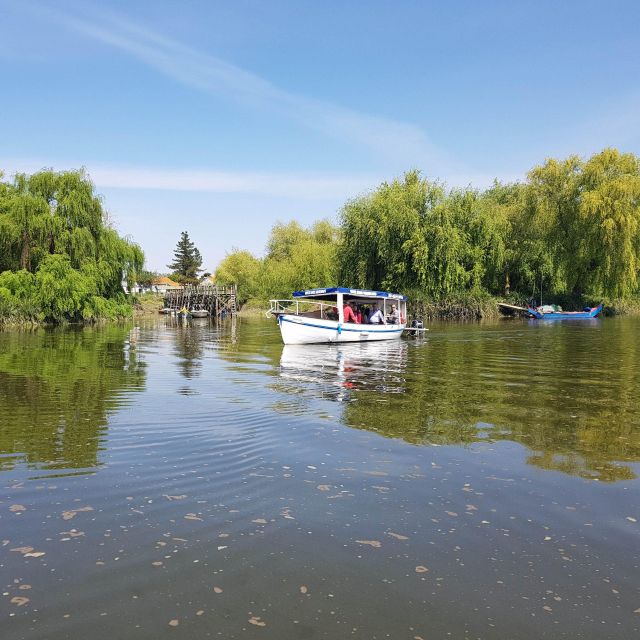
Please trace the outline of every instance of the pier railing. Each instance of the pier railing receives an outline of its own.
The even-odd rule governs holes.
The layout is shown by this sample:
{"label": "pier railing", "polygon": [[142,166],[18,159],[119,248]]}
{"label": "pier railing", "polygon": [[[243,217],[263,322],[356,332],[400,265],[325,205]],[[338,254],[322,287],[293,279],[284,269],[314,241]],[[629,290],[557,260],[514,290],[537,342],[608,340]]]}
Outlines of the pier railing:
{"label": "pier railing", "polygon": [[188,285],[179,289],[167,291],[164,296],[164,308],[178,311],[185,309],[189,311],[206,311],[212,316],[219,318],[235,315],[237,311],[237,291],[235,285],[202,285],[192,286]]}
{"label": "pier railing", "polygon": [[278,299],[270,300],[270,307],[266,316],[287,314],[308,316],[311,317],[317,317],[323,319],[337,319],[337,310],[335,304],[304,300]]}

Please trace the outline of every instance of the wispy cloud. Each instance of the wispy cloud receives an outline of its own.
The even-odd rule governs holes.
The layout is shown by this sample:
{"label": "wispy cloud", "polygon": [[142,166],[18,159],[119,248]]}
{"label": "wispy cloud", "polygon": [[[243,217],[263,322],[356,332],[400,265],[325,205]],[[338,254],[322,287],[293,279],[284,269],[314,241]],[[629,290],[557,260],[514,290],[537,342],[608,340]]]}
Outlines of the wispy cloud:
{"label": "wispy cloud", "polygon": [[271,173],[229,172],[218,171],[120,167],[97,166],[90,170],[91,177],[98,186],[105,188],[149,189],[187,191],[198,191],[216,193],[240,193],[279,197],[291,197],[303,199],[333,199],[337,197],[347,198],[362,192],[376,183],[370,178],[340,177],[336,176]]}
{"label": "wispy cloud", "polygon": [[[309,173],[257,172],[234,172],[203,169],[165,168],[125,165],[97,164],[84,166],[95,186],[101,189],[125,189],[246,194],[316,200],[333,200],[353,197],[375,187],[382,177],[377,175],[340,175]],[[0,167],[9,175],[16,173],[33,173],[45,167],[80,167],[78,163],[60,160],[55,162],[32,159],[12,159],[0,157]]]}
{"label": "wispy cloud", "polygon": [[[192,169],[92,163],[84,167],[98,189],[122,189],[246,194],[307,200],[343,201],[373,190],[383,181],[395,177],[378,173],[356,174],[334,174],[303,172],[236,172],[197,168]],[[18,173],[32,173],[47,167],[58,169],[84,166],[79,163],[65,159],[56,160],[4,158],[0,156],[0,169],[8,176]],[[467,187],[484,188],[490,186],[496,178],[508,182],[523,180],[525,174],[511,173],[498,176],[478,172],[474,173],[450,174],[445,183],[451,187]]]}
{"label": "wispy cloud", "polygon": [[325,101],[303,96],[281,89],[269,81],[226,61],[140,26],[124,16],[80,7],[67,13],[38,6],[38,15],[44,15],[87,37],[126,53],[180,83],[208,93],[221,94],[251,109],[273,110],[308,128],[316,130],[334,138],[362,146],[378,154],[380,158],[400,160],[404,166],[420,166],[431,172],[437,168],[466,171],[456,160],[432,143],[423,129],[416,125],[363,113]]}

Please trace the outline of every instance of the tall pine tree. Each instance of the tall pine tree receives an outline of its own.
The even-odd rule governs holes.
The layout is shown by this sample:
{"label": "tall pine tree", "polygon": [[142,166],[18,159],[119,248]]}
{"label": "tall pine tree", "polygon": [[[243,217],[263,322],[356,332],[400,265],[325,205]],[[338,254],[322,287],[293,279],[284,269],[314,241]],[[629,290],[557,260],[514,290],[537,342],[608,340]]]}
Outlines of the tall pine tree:
{"label": "tall pine tree", "polygon": [[172,263],[168,265],[168,268],[173,270],[174,275],[179,277],[179,279],[185,282],[197,282],[199,272],[201,272],[202,257],[199,251],[189,237],[187,232],[183,231],[174,251],[174,259]]}

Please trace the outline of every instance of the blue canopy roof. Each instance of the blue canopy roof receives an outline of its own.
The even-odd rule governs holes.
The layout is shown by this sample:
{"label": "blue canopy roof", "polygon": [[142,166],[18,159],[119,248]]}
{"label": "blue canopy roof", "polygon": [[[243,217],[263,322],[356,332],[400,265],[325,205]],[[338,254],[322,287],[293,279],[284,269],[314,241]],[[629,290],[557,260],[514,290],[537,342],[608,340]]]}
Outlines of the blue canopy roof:
{"label": "blue canopy roof", "polygon": [[321,288],[293,292],[293,297],[332,297],[338,293],[342,293],[348,296],[368,298],[386,298],[406,301],[407,297],[401,294],[395,293],[362,289],[354,289],[342,287],[331,287],[327,288]]}

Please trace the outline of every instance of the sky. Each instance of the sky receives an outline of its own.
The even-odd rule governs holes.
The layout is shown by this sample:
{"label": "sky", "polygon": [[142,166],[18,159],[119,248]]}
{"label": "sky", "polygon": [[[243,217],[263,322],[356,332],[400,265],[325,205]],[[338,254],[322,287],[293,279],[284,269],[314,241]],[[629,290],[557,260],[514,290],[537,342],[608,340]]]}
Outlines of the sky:
{"label": "sky", "polygon": [[113,0],[104,2],[0,0],[0,169],[8,179],[17,172],[86,168],[117,230],[142,246],[150,270],[166,272],[181,231],[186,230],[201,252],[208,272],[235,247],[262,255],[272,224],[293,219],[307,225],[320,218],[336,219],[343,204],[414,168],[451,186],[485,187],[495,180],[523,180],[530,168],[550,157],[587,156],[609,146],[640,154],[640,1],[486,1],[270,0]]}

